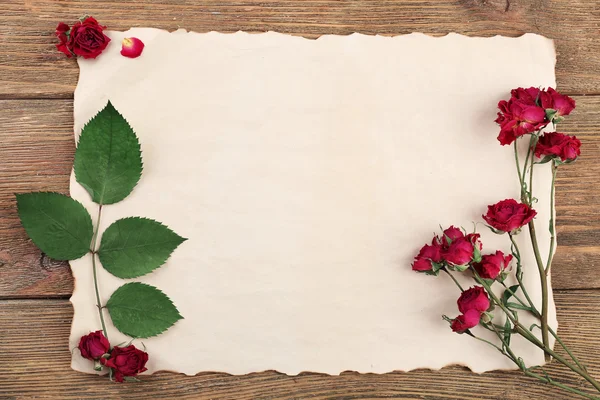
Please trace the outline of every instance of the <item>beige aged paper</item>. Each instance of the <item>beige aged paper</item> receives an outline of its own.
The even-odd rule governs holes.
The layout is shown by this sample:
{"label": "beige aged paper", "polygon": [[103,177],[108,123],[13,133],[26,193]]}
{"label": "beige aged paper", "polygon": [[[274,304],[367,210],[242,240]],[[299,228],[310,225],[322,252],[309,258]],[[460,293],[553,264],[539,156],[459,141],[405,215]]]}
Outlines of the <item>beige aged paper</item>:
{"label": "beige aged paper", "polygon": [[[552,41],[530,33],[518,38],[470,38],[455,34],[436,38],[417,33],[394,37],[360,35],[326,36],[313,40],[275,33],[253,34],[187,33],[137,28],[127,32],[109,32],[113,42],[97,60],[79,60],[81,75],[75,94],[75,134],[109,100],[127,117],[142,142],[144,170],[140,184],[124,202],[104,207],[100,231],[120,217],[143,216],[159,220],[189,239],[176,250],[165,266],[139,280],[159,287],[171,297],[185,318],[160,337],[142,340],[150,356],[148,371],[168,370],[191,374],[209,370],[238,374],[269,370],[292,374],[308,371],[335,374],[348,370],[379,373],[462,364],[478,372],[513,367],[495,351],[469,337],[452,333],[440,315],[457,316],[457,290],[447,277],[434,278],[411,272],[412,257],[440,225],[458,224],[470,230],[490,203],[519,195],[512,149],[498,145],[495,106],[515,86],[554,86],[555,51]],[[71,262],[77,285],[72,300],[75,309],[70,346],[75,347],[80,336],[100,327],[95,306],[90,257]],[[119,55],[121,39],[136,36],[147,44],[141,58],[129,59]],[[539,202],[537,222],[543,252],[548,252],[548,201]],[[485,251],[509,250],[508,238],[494,235],[480,224]],[[535,300],[539,301],[539,283],[531,254],[525,254],[525,278]],[[104,302],[122,282],[100,268],[101,296]],[[543,354],[517,339],[513,344],[529,363],[543,363]],[[550,170],[539,168],[535,197],[549,198]],[[95,216],[98,210],[84,190],[72,179],[70,192]],[[73,369],[92,373],[92,364],[73,351]],[[109,336],[113,344],[130,340],[113,328],[109,318]],[[518,236],[524,249],[528,233]]]}

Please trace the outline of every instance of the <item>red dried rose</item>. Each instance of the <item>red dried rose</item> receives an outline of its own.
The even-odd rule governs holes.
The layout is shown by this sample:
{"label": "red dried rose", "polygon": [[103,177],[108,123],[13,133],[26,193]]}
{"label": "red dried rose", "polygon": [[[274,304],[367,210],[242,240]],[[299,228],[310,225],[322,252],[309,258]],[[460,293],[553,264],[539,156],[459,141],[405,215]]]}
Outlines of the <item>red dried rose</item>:
{"label": "red dried rose", "polygon": [[128,346],[123,348],[116,346],[112,350],[108,359],[104,358],[100,359],[101,363],[107,367],[112,368],[115,380],[118,382],[123,382],[124,377],[131,376],[129,377],[135,376],[147,370],[144,366],[148,360],[148,354],[145,352],[138,349],[133,345]]}
{"label": "red dried rose", "polygon": [[130,58],[136,58],[140,56],[145,46],[143,42],[140,39],[133,37],[129,38],[123,38],[122,44],[121,55]]}
{"label": "red dried rose", "polygon": [[508,102],[504,101],[500,101],[498,106],[501,111],[498,115],[496,122],[500,124],[501,130],[498,139],[502,145],[506,145],[510,144],[519,137],[539,130],[546,126],[548,123],[545,110],[537,105],[532,105],[523,103],[513,97]]}
{"label": "red dried rose", "polygon": [[486,311],[490,307],[490,303],[489,298],[484,288],[480,286],[475,286],[463,292],[457,301],[458,308],[461,313],[464,314],[471,310],[477,310],[480,314]]}
{"label": "red dried rose", "polygon": [[432,262],[438,263],[442,261],[442,255],[441,257],[442,247],[438,237],[437,236],[433,238],[431,245],[424,245],[421,249],[419,253],[415,258],[415,261],[413,262],[412,269],[416,271],[429,271],[433,270]]}
{"label": "red dried rose", "polygon": [[525,204],[520,203],[513,199],[505,199],[493,205],[488,205],[488,210],[486,215],[482,215],[483,219],[493,228],[499,231],[506,232],[513,232],[530,222],[534,218],[537,213],[536,211]]}
{"label": "red dried rose", "polygon": [[512,255],[506,255],[501,251],[497,251],[493,254],[483,255],[481,262],[473,264],[473,268],[476,270],[478,275],[482,278],[495,280],[500,274],[503,271],[507,268],[511,261],[513,257]]}
{"label": "red dried rose", "polygon": [[58,38],[60,43],[56,44],[57,49],[62,52],[70,58],[72,54],[68,46],[69,38],[68,34],[70,29],[68,25],[62,22],[58,24],[55,34]]}
{"label": "red dried rose", "polygon": [[96,19],[92,17],[87,17],[85,20],[76,22],[71,28],[69,35],[68,49],[74,54],[86,58],[96,58],[106,48],[111,39],[102,32],[107,27],[99,25]]}
{"label": "red dried rose", "polygon": [[474,244],[469,238],[463,237],[452,241],[449,245],[445,246],[443,253],[443,259],[447,261],[450,264],[459,266],[468,264],[472,260],[474,253]]}
{"label": "red dried rose", "polygon": [[452,321],[451,326],[452,331],[459,333],[463,333],[469,329],[474,327],[478,325],[480,321],[481,315],[482,314],[475,310],[470,310],[465,313],[457,317]]}
{"label": "red dried rose", "polygon": [[556,111],[555,116],[562,117],[570,114],[575,107],[575,101],[568,96],[561,94],[552,88],[548,88],[547,90],[540,93],[540,102],[542,107],[546,109],[552,109]]}
{"label": "red dried rose", "polygon": [[79,343],[78,347],[81,353],[82,357],[92,360],[96,360],[100,359],[103,355],[109,352],[110,346],[108,339],[104,336],[101,330],[99,330],[86,335],[82,336]]}
{"label": "red dried rose", "polygon": [[574,136],[565,135],[565,134],[557,132],[548,132],[539,138],[539,139],[535,149],[535,155],[540,158],[545,156],[558,157],[563,161],[571,161],[576,159],[580,154],[581,141]]}
{"label": "red dried rose", "polygon": [[464,236],[464,234],[462,230],[456,227],[452,226],[450,226],[450,227],[443,231],[444,236],[450,239],[450,240],[454,240],[465,237]]}

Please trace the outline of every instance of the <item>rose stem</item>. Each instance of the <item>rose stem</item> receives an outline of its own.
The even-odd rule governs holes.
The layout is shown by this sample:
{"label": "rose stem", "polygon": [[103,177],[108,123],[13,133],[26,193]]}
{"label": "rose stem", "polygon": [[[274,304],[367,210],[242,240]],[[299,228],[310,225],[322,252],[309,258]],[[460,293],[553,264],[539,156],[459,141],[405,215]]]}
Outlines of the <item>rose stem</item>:
{"label": "rose stem", "polygon": [[[535,228],[534,220],[532,219],[528,224],[530,236],[539,273],[540,277],[542,297],[541,314],[541,324],[542,340],[545,347],[549,347],[548,314],[548,281],[546,272],[540,253]],[[531,206],[533,201],[533,182],[534,162],[535,158],[532,154],[530,161],[529,182],[529,200],[528,205]],[[538,135],[532,135],[530,143],[530,151],[536,146],[538,139]],[[548,363],[551,359],[550,354],[546,353],[545,358]]]}
{"label": "rose stem", "polygon": [[97,274],[96,261],[96,257],[97,253],[96,246],[102,209],[102,205],[99,205],[98,211],[98,215],[97,219],[91,247],[93,274],[94,283],[96,299],[97,304],[96,305],[98,310],[99,316],[101,323],[104,336],[108,339],[107,331],[103,315],[101,302],[99,292]]}
{"label": "rose stem", "polygon": [[600,384],[589,375],[585,370],[573,365],[556,353],[549,347],[540,342],[538,338],[534,335],[517,320],[508,309],[504,306],[485,281],[481,279],[474,270],[475,280],[485,288],[489,295],[493,300],[504,312],[511,321],[520,335],[527,340],[553,357],[558,361],[585,379],[599,391],[600,391]]}
{"label": "rose stem", "polygon": [[531,371],[528,369],[523,367],[518,361],[518,359],[508,344],[505,342],[503,337],[492,323],[493,329],[489,329],[494,331],[504,346],[505,350],[490,342],[482,338],[480,338],[470,333],[470,336],[476,339],[486,343],[493,347],[516,364],[522,372],[528,376],[535,378],[544,383],[550,384],[569,392],[573,393],[592,400],[598,400],[599,398],[586,393],[579,390],[552,380],[548,377],[544,377]]}
{"label": "rose stem", "polygon": [[444,269],[443,270],[449,277],[450,275],[450,277],[458,287],[461,291],[462,292],[464,292],[464,290],[457,280],[456,279],[448,270]]}
{"label": "rose stem", "polygon": [[550,206],[550,210],[551,214],[549,226],[551,237],[550,248],[547,262],[545,271],[547,275],[549,273],[553,258],[556,243],[555,226],[554,227],[555,219],[555,185],[558,167],[557,163],[553,161],[552,167],[553,171],[551,191]]}
{"label": "rose stem", "polygon": [[[522,280],[522,271],[521,256],[519,248],[512,234],[508,233],[511,242],[515,250],[516,257],[517,261],[517,266],[516,277],[517,281],[523,292],[525,297],[532,309],[535,309],[535,307],[533,303],[526,290]],[[536,311],[539,315],[539,313],[536,308]]]}

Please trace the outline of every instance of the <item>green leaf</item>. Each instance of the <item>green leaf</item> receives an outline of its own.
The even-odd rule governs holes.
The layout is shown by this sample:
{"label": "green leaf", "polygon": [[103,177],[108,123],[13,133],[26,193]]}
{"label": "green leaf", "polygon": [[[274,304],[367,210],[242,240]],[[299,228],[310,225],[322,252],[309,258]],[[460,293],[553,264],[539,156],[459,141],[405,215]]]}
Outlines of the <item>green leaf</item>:
{"label": "green leaf", "polygon": [[502,302],[505,306],[506,305],[508,301],[513,295],[513,294],[517,294],[516,293],[519,288],[519,286],[518,284],[510,287],[505,290],[502,297]]}
{"label": "green leaf", "polygon": [[93,201],[99,204],[112,204],[120,201],[129,195],[141,177],[142,163],[140,145],[134,132],[128,123],[109,101],[106,107],[102,110],[85,125],[81,133],[78,146],[75,154],[74,167],[76,179],[90,194]]}
{"label": "green leaf", "polygon": [[512,309],[516,309],[528,311],[532,311],[531,307],[521,305],[520,303],[508,302],[507,301],[506,306]]}
{"label": "green leaf", "polygon": [[83,205],[70,197],[58,193],[48,192],[36,192],[37,193],[16,194],[18,214],[22,224],[32,241],[45,253],[51,258],[59,260],[76,260],[90,251],[90,246],[93,234],[93,227],[91,217]]}
{"label": "green leaf", "polygon": [[183,318],[168,296],[158,289],[152,286],[137,282],[132,282],[122,286],[113,293],[106,305],[114,325],[120,332],[135,338],[146,338],[160,334],[164,332],[178,321]]}
{"label": "green leaf", "polygon": [[104,268],[112,274],[120,278],[135,278],[146,274],[161,266],[181,243],[186,240],[161,223],[150,219],[135,217],[131,217],[118,220],[109,226],[103,234],[100,247],[98,251],[99,258]]}

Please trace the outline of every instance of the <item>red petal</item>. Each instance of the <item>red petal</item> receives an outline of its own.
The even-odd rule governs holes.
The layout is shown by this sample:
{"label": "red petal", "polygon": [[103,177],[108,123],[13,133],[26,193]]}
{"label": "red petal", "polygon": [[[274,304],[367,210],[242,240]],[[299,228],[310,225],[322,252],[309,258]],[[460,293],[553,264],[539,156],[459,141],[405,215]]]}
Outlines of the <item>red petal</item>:
{"label": "red petal", "polygon": [[140,56],[145,46],[143,42],[140,39],[133,37],[123,39],[122,43],[122,47],[121,54],[122,55],[129,58],[136,58]]}

